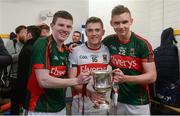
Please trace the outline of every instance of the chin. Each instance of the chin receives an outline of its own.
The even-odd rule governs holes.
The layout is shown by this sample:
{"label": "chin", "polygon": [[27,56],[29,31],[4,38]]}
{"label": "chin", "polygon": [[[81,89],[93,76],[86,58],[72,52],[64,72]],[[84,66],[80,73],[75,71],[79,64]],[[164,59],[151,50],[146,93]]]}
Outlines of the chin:
{"label": "chin", "polygon": [[59,38],[58,41],[64,42],[66,39],[67,38]]}
{"label": "chin", "polygon": [[127,34],[123,33],[118,33],[119,36],[125,36]]}

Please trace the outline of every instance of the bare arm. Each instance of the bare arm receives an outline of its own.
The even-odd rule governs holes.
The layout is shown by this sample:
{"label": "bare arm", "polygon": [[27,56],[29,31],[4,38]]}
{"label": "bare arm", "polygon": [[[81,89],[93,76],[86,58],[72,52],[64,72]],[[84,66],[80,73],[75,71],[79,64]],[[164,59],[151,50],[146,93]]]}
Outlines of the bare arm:
{"label": "bare arm", "polygon": [[41,87],[46,88],[59,88],[71,86],[81,84],[87,83],[88,82],[88,78],[85,78],[83,77],[79,79],[75,78],[71,79],[66,79],[56,78],[49,75],[49,70],[45,69],[36,69],[35,72],[37,79],[38,82]]}
{"label": "bare arm", "polygon": [[140,75],[136,76],[135,75],[135,79],[133,76],[129,76],[128,75],[126,76],[125,74],[125,78],[127,78],[126,81],[126,82],[138,84],[151,83],[153,83],[156,79],[157,74],[156,73],[155,63],[153,62],[149,63],[143,63],[144,73]]}
{"label": "bare arm", "polygon": [[[77,77],[77,67],[72,67],[74,68],[69,68],[68,71],[69,78],[74,79]],[[82,85],[76,85],[72,87],[74,88],[74,90],[79,93],[83,92],[82,91]]]}
{"label": "bare arm", "polygon": [[121,72],[122,73],[118,73],[116,76],[112,77],[114,78],[114,82],[116,83],[120,83],[124,82],[138,84],[153,83],[156,79],[157,73],[156,75],[156,70],[155,63],[153,62],[149,63],[143,63],[143,65],[144,73],[140,75],[135,76],[125,75]]}

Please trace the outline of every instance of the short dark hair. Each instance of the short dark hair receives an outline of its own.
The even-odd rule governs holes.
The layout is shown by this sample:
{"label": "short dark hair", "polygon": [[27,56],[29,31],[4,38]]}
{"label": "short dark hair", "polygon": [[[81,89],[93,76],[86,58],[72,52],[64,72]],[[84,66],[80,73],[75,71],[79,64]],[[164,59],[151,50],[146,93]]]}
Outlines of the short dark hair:
{"label": "short dark hair", "polygon": [[125,13],[129,13],[131,16],[131,14],[130,10],[126,7],[122,5],[119,5],[115,6],[112,10],[111,14],[111,18],[115,15],[119,15]]}
{"label": "short dark hair", "polygon": [[100,18],[96,17],[93,16],[93,17],[88,18],[86,22],[85,27],[86,28],[89,23],[100,23],[103,29],[103,26],[104,28],[102,20]]}
{"label": "short dark hair", "polygon": [[72,32],[75,33],[79,33],[81,36],[81,32],[77,31]]}
{"label": "short dark hair", "polygon": [[44,29],[50,30],[50,27],[46,24],[44,23],[38,26],[41,30]]}
{"label": "short dark hair", "polygon": [[17,27],[16,28],[15,30],[16,34],[19,34],[22,29],[26,29],[28,28],[24,25],[21,25]]}
{"label": "short dark hair", "polygon": [[27,29],[28,32],[31,33],[33,39],[38,39],[36,38],[40,37],[41,30],[40,29],[40,28],[34,25],[30,25],[32,26],[28,26]]}
{"label": "short dark hair", "polygon": [[69,12],[63,10],[61,11],[57,11],[53,16],[53,18],[52,23],[55,24],[57,20],[57,18],[69,19],[69,20],[73,21],[73,17],[72,16]]}

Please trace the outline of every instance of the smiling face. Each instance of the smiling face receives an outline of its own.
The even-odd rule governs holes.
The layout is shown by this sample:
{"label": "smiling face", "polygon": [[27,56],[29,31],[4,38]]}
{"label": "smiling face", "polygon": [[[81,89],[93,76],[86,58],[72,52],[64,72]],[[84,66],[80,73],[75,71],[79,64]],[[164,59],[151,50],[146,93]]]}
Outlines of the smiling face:
{"label": "smiling face", "polygon": [[61,43],[65,41],[68,37],[70,34],[70,33],[72,30],[73,21],[69,19],[65,19],[60,17],[58,18],[57,18],[56,22],[51,24],[52,31],[52,35],[53,35],[56,42],[60,42]]}
{"label": "smiling face", "polygon": [[88,43],[89,47],[94,48],[96,48],[100,46],[102,37],[103,36],[105,31],[104,30],[100,22],[94,22],[96,23],[91,22],[93,23],[88,23],[86,26],[86,34],[88,39]]}
{"label": "smiling face", "polygon": [[110,21],[112,27],[113,27],[115,32],[117,33],[119,37],[124,38],[125,38],[129,37],[130,31],[130,26],[132,25],[133,19],[132,19],[130,14],[128,13],[124,13],[117,15],[113,15],[111,19],[111,23]]}

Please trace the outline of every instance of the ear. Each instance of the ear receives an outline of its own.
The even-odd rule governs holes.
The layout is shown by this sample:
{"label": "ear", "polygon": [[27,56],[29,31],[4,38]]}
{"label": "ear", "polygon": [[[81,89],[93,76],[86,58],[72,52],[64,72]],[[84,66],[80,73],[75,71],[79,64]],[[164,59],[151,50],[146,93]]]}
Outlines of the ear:
{"label": "ear", "polygon": [[85,28],[85,33],[87,37],[87,32]]}
{"label": "ear", "polygon": [[103,31],[103,37],[105,33],[105,32],[104,28]]}
{"label": "ear", "polygon": [[131,18],[131,26],[133,23],[133,18]]}
{"label": "ear", "polygon": [[112,22],[112,18],[110,21],[110,25],[113,26]]}
{"label": "ear", "polygon": [[51,30],[53,28],[54,24],[52,23],[50,23]]}

